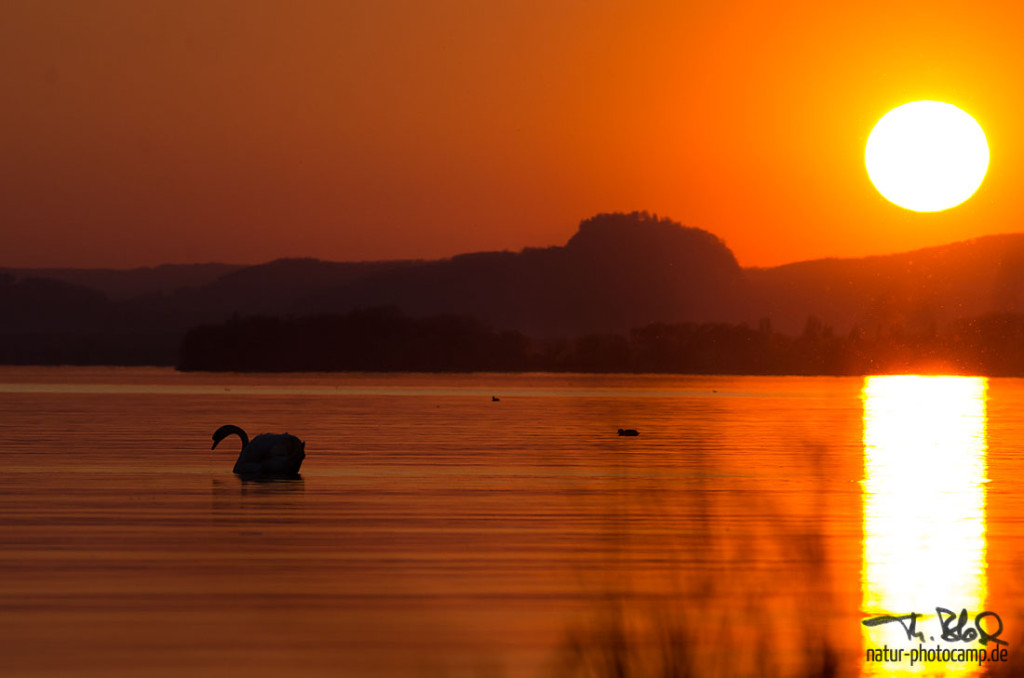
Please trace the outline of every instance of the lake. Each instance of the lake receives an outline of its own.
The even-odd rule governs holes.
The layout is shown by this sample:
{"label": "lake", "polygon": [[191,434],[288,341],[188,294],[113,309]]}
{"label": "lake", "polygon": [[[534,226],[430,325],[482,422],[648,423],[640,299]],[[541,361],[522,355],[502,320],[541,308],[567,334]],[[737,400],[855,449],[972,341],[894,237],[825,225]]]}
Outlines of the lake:
{"label": "lake", "polygon": [[[772,676],[995,675],[1014,668],[1022,624],[1024,381],[1014,379],[733,377],[535,374],[184,374],[161,368],[44,368],[0,367],[0,456],[0,676]],[[230,473],[240,445],[232,436],[211,453],[211,433],[227,422],[250,432],[292,432],[307,441],[301,479],[247,483]],[[938,648],[947,660],[911,664],[909,652]],[[866,627],[863,620],[913,614],[918,616]],[[937,606],[951,610],[946,641]],[[904,652],[866,662],[870,649]],[[983,645],[967,631],[978,628],[993,639]],[[639,437],[619,437],[618,428],[637,428]],[[990,660],[1003,647],[1009,661]]]}

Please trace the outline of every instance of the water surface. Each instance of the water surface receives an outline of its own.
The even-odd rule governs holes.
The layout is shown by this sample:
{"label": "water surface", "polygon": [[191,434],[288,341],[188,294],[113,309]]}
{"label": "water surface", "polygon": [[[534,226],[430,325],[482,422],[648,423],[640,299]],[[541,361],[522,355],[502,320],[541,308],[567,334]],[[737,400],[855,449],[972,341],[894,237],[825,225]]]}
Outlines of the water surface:
{"label": "water surface", "polygon": [[[1010,639],[1020,630],[1019,575],[1024,509],[1017,490],[1024,416],[1024,381],[982,379],[919,409],[917,428],[892,424],[914,413],[912,393],[874,390],[861,378],[807,378],[551,375],[207,375],[134,368],[0,368],[0,430],[4,471],[0,481],[0,674],[22,676],[502,676],[663,675],[667,666],[687,669],[677,675],[886,675],[863,660],[873,642],[912,644],[891,624],[880,637],[864,633],[863,618],[912,605],[998,610]],[[298,482],[246,483],[231,475],[236,439],[209,452],[212,431],[228,422],[254,433],[289,431],[307,440],[307,458]],[[914,675],[969,674],[976,669],[927,666]],[[924,581],[913,598],[899,597],[907,581]],[[936,437],[934,422],[961,422]],[[638,438],[619,438],[617,428],[640,429]],[[924,447],[899,438],[908,430]]]}

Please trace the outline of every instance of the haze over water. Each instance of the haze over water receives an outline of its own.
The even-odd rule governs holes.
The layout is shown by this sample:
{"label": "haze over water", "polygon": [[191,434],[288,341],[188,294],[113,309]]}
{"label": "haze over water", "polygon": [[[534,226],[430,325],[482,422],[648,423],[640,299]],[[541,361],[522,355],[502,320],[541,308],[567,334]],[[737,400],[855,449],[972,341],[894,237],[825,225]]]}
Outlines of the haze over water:
{"label": "haze over water", "polygon": [[[1024,512],[1015,482],[1024,470],[1017,447],[1024,434],[1024,382],[1012,379],[941,380],[565,375],[205,375],[144,368],[0,368],[0,457],[0,674],[23,676],[349,676],[611,675],[617,665],[639,675],[687,666],[692,675],[879,675],[905,669],[914,675],[979,674],[969,666],[866,667],[864,649],[875,642],[914,648],[896,623],[865,631],[860,621],[870,615],[922,613],[918,628],[933,632],[935,606],[1001,615],[1012,661],[1021,629],[1019,572]],[[210,453],[210,434],[226,422],[255,433],[290,431],[308,443],[301,481],[244,483],[230,472],[238,448],[227,443]],[[638,428],[639,438],[619,438],[616,428]]]}

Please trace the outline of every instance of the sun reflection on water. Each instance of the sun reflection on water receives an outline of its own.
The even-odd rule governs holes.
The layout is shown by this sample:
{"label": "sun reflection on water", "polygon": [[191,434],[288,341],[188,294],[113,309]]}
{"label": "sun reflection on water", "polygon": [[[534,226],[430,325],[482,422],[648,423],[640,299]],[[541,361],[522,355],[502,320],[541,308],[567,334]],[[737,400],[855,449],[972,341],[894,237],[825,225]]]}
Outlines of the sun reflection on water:
{"label": "sun reflection on water", "polygon": [[[862,392],[864,461],[863,506],[862,607],[865,616],[919,614],[916,630],[924,632],[924,647],[979,649],[978,643],[943,643],[935,608],[966,609],[971,617],[984,610],[986,595],[985,484],[986,474],[986,379],[972,377],[882,376],[866,378]],[[900,623],[862,628],[864,648],[904,649],[903,661],[865,663],[863,675],[979,675],[977,663],[909,663],[907,652],[922,645],[918,639],[910,641]]]}

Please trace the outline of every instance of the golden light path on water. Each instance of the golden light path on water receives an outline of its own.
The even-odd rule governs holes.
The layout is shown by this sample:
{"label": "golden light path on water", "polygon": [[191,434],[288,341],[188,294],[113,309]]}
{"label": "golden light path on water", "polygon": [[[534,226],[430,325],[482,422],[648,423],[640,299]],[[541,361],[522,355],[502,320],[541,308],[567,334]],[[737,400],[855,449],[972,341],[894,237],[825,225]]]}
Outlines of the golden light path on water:
{"label": "golden light path on water", "polygon": [[899,622],[862,628],[864,649],[904,650],[901,661],[865,662],[863,676],[980,675],[977,662],[911,662],[909,655],[912,649],[983,649],[979,642],[943,642],[935,607],[969,612],[968,628],[974,628],[974,616],[985,609],[986,591],[985,485],[986,479],[986,379],[973,377],[879,376],[866,378],[862,392],[864,464],[863,503],[862,610],[866,616],[919,614],[915,629],[924,634],[924,640],[910,640]]}

